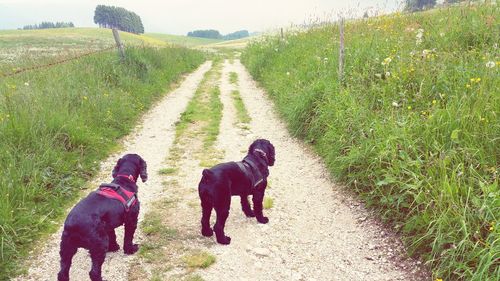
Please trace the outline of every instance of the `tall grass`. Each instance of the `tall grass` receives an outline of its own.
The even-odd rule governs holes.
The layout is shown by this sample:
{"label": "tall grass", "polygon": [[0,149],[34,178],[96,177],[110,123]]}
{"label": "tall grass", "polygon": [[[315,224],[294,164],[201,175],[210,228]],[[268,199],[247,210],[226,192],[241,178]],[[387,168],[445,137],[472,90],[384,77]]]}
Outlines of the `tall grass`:
{"label": "tall grass", "polygon": [[115,52],[102,53],[43,70],[27,72],[17,76],[0,80],[0,260],[0,281],[19,272],[19,261],[42,234],[51,232],[58,228],[64,211],[77,195],[79,189],[99,168],[98,162],[116,147],[116,140],[126,134],[133,128],[141,113],[166,91],[169,84],[177,80],[181,74],[192,70],[204,60],[202,53],[181,48],[156,49],[152,48],[131,48],[126,51],[125,63],[120,63]]}
{"label": "tall grass", "polygon": [[433,276],[445,280],[500,280],[500,194],[499,187],[500,107],[499,50],[500,34],[497,5],[482,5],[478,6],[448,8],[413,14],[395,14],[351,22],[346,25],[346,56],[344,81],[338,82],[338,27],[327,26],[298,33],[289,33],[284,40],[273,37],[249,45],[242,57],[244,63],[273,99],[293,134],[313,144],[335,176],[357,192],[402,234],[411,254],[421,256],[433,269]]}

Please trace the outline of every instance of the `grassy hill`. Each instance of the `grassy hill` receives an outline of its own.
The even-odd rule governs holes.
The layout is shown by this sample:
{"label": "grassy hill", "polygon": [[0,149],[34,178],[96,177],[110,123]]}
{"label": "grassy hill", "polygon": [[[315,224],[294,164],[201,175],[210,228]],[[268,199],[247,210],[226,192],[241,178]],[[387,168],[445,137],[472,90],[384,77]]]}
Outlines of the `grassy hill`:
{"label": "grassy hill", "polygon": [[161,41],[187,47],[196,47],[201,45],[205,45],[215,43],[221,42],[224,40],[193,37],[184,36],[180,35],[172,35],[157,33],[146,33],[145,35],[149,37],[154,38]]}
{"label": "grassy hill", "polygon": [[[59,60],[76,56],[80,54],[104,49],[115,46],[114,38],[110,29],[90,28],[61,28],[57,29],[25,30],[0,30],[0,73],[9,73],[16,69],[24,67],[49,63]],[[165,47],[169,45],[165,42],[145,35],[140,35],[124,32],[120,32],[120,36],[123,42],[127,46],[148,46]]]}
{"label": "grassy hill", "polygon": [[348,22],[345,29],[346,49],[344,79],[338,81],[339,30],[335,24],[300,32],[287,33],[284,41],[272,36],[250,44],[241,58],[252,74],[268,92],[293,134],[312,144],[325,161],[333,175],[349,188],[355,191],[403,236],[411,254],[421,256],[433,270],[434,278],[446,280],[500,280],[500,192],[499,188],[500,160],[500,39],[499,8],[495,5],[473,5],[439,9],[413,14],[396,14]]}
{"label": "grassy hill", "polygon": [[[0,78],[0,216],[0,280],[6,280],[20,272],[23,259],[41,237],[56,230],[59,226],[66,210],[98,168],[96,164],[117,148],[117,140],[128,133],[143,112],[185,73],[193,70],[204,61],[204,55],[198,51],[177,47],[156,48],[168,44],[148,37],[122,33],[122,38],[126,45],[126,60],[120,61],[115,50],[104,51],[49,67],[28,71],[12,76]],[[100,29],[52,29],[31,31],[0,31],[0,54],[2,67],[17,68],[56,60],[85,51],[102,48],[114,44],[110,30]],[[6,53],[15,57],[5,63]]]}

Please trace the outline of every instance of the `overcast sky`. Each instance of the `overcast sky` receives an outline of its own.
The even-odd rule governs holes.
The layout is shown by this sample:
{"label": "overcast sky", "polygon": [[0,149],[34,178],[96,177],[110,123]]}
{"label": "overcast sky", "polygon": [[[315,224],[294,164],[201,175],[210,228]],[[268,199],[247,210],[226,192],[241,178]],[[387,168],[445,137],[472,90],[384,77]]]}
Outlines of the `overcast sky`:
{"label": "overcast sky", "polygon": [[25,25],[39,23],[43,21],[58,22],[56,21],[72,22],[78,27],[97,27],[93,22],[94,8],[99,4],[119,6],[137,13],[142,19],[146,32],[155,32],[184,35],[189,31],[200,29],[215,29],[224,34],[244,29],[251,31],[265,31],[280,27],[286,27],[292,24],[302,24],[318,18],[323,20],[331,18],[335,19],[339,12],[362,15],[366,9],[387,12],[397,10],[401,5],[401,0],[365,0],[349,1],[327,0],[162,0],[102,0],[98,1],[92,0],[0,0],[0,29],[15,29]]}

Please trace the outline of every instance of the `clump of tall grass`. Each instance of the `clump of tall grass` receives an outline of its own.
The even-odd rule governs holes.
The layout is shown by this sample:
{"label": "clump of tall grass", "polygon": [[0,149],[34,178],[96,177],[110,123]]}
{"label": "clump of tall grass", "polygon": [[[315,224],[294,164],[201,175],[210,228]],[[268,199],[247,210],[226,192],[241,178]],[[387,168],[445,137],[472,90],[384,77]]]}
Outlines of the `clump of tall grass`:
{"label": "clump of tall grass", "polygon": [[60,219],[69,203],[73,201],[86,180],[90,179],[99,168],[98,162],[116,147],[117,139],[128,133],[143,112],[166,91],[168,85],[178,79],[180,75],[197,67],[205,59],[200,52],[181,48],[129,48],[124,62],[120,63],[115,52],[102,53],[45,69],[28,72],[0,80],[0,260],[0,281],[19,272],[19,261],[42,234],[51,232],[60,226]]}
{"label": "clump of tall grass", "polygon": [[494,5],[462,6],[412,14],[396,14],[350,22],[346,26],[346,53],[344,81],[338,82],[338,28],[332,25],[287,35],[283,41],[274,36],[249,45],[242,57],[244,63],[273,99],[293,134],[313,144],[334,175],[357,192],[402,234],[411,254],[421,256],[433,269],[433,276],[445,280],[498,280],[500,276],[500,195],[499,186],[500,108],[499,49],[498,8]]}

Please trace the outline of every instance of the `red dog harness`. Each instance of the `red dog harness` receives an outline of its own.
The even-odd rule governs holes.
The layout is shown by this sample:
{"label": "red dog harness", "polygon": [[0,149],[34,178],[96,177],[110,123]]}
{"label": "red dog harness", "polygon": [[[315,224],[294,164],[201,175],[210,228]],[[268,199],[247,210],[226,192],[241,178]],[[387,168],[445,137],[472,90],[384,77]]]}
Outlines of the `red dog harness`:
{"label": "red dog harness", "polygon": [[127,190],[123,188],[119,185],[114,183],[102,183],[97,191],[97,193],[105,197],[117,200],[121,202],[124,207],[126,212],[128,212],[132,206],[137,203],[137,197],[136,193]]}

